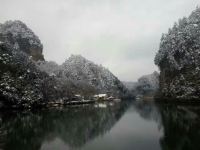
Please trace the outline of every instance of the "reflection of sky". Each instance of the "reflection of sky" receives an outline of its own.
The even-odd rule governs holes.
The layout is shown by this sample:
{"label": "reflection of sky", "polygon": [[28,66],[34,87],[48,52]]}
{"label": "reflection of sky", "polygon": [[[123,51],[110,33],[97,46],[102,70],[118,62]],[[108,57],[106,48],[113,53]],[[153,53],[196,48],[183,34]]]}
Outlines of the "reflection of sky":
{"label": "reflection of sky", "polygon": [[[153,150],[161,150],[159,140],[162,136],[162,131],[160,131],[159,132],[157,123],[153,121],[143,119],[137,112],[132,111],[128,111],[114,127],[105,136],[97,138],[94,141],[87,144],[84,149],[85,149],[89,150],[96,149],[102,150],[100,149],[109,150],[113,149],[116,150],[129,150],[133,149],[148,150],[152,149]],[[98,144],[98,148],[96,148],[97,146]]]}
{"label": "reflection of sky", "polygon": [[46,60],[53,60],[61,64],[71,54],[80,54],[93,61],[99,64],[102,64],[107,67],[122,80],[135,80],[142,75],[151,73],[157,69],[154,65],[153,59],[159,45],[159,41],[162,33],[168,30],[178,18],[189,15],[194,8],[199,4],[199,0],[127,0],[41,0],[0,0],[0,15],[1,13],[0,23],[10,19],[18,19],[24,21],[40,38],[44,46],[44,52]]}

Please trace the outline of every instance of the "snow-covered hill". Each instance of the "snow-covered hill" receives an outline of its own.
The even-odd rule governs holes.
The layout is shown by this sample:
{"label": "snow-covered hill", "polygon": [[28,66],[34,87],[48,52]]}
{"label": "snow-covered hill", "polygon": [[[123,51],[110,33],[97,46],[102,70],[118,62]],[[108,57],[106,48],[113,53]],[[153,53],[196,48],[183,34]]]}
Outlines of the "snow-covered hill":
{"label": "snow-covered hill", "polygon": [[[63,64],[57,67],[55,63],[51,62],[39,62],[38,65],[40,69],[45,71],[51,75],[54,75],[61,80],[62,80],[71,84],[75,91],[78,91],[84,94],[85,90],[87,90],[86,88],[90,89],[91,93],[108,93],[115,96],[123,97],[127,95],[128,95],[128,89],[123,85],[119,79],[112,74],[109,70],[104,67],[100,65],[98,65],[88,60],[80,55],[71,55]],[[82,90],[81,92],[79,89],[80,87]],[[87,93],[89,92],[88,90]]]}
{"label": "snow-covered hill", "polygon": [[31,56],[33,60],[44,60],[44,58],[42,54],[43,46],[40,41],[38,37],[39,36],[36,36],[32,30],[27,27],[24,23],[18,20],[14,21],[8,21],[3,24],[0,24],[0,40],[6,43],[9,43],[13,48],[14,49],[19,49],[24,52]]}
{"label": "snow-covered hill", "polygon": [[163,35],[161,39],[160,46],[159,50],[155,58],[155,64],[159,66],[160,70],[160,96],[158,96],[162,98],[177,99],[200,99],[200,8],[195,9],[191,15],[187,18],[180,19],[178,23],[175,23],[173,27],[169,29],[168,33]]}
{"label": "snow-covered hill", "polygon": [[42,45],[38,37],[23,23],[19,21],[9,21],[3,24],[0,24],[0,107],[30,108],[36,106],[40,106],[46,104],[51,101],[64,100],[68,100],[72,93],[66,89],[66,85],[55,78],[40,70],[37,68],[35,60],[43,60],[42,49]]}
{"label": "snow-covered hill", "polygon": [[36,66],[34,62],[23,52],[18,49],[13,49],[10,45],[1,42],[0,47],[0,108],[3,107],[26,108],[30,108],[36,106],[40,106],[47,103],[47,102],[54,101],[62,99],[66,99],[67,100],[70,94],[66,92],[66,90],[62,83],[57,80],[53,77],[51,77],[47,74],[45,72],[41,72]]}
{"label": "snow-covered hill", "polygon": [[139,94],[147,94],[149,92],[156,92],[158,90],[159,86],[159,73],[155,71],[151,74],[145,75],[139,78],[137,82],[123,82],[123,83],[132,93]]}
{"label": "snow-covered hill", "polygon": [[125,86],[127,88],[131,91],[135,90],[138,85],[138,82],[124,81],[123,82],[123,83]]}
{"label": "snow-covered hill", "polygon": [[75,94],[80,94],[84,96],[89,96],[95,94],[106,93],[116,97],[127,97],[129,93],[126,87],[107,69],[90,61],[79,55],[73,55],[65,61],[61,66],[52,61],[45,61],[42,52],[43,47],[39,39],[25,24],[20,21],[9,21],[3,24],[0,24],[0,108],[4,106],[7,107],[22,107],[29,108],[35,106],[40,106],[52,102],[64,102],[72,100]]}
{"label": "snow-covered hill", "polygon": [[155,71],[156,72],[151,73],[153,74],[145,75],[143,76],[138,79],[138,83],[137,88],[140,88],[141,90],[148,91],[154,90],[155,92],[159,87],[159,73]]}

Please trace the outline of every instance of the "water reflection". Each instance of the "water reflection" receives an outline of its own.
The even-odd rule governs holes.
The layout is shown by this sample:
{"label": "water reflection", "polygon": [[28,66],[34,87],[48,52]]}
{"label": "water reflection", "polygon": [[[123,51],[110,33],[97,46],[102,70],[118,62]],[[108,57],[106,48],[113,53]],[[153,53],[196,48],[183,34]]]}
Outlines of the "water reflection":
{"label": "water reflection", "polygon": [[160,143],[161,147],[162,150],[195,150],[200,149],[200,141],[199,143],[200,135],[200,105],[195,105],[197,106],[190,104],[186,105],[176,104],[160,104],[162,103],[156,104],[142,101],[137,103],[134,106],[137,111],[140,115],[142,118],[153,120],[158,123],[158,128],[159,130],[163,130],[163,135],[160,139]]}
{"label": "water reflection", "polygon": [[200,107],[198,106],[191,106],[171,105],[160,105],[159,108],[160,113],[162,117],[162,122],[164,130],[164,136],[160,139],[160,143],[162,147],[163,150],[196,150],[200,149],[200,121]]}
{"label": "water reflection", "polygon": [[11,150],[15,149],[20,150],[72,149],[81,149],[85,150],[100,149],[105,149],[114,150],[121,149],[125,150],[136,149],[147,150],[151,149],[166,150],[195,150],[200,149],[200,145],[199,141],[200,135],[200,106],[187,106],[171,104],[155,104],[151,102],[138,101],[140,102],[124,103],[109,103],[98,105],[91,105],[73,108],[67,108],[53,109],[31,112],[0,112],[0,149],[7,150]]}
{"label": "water reflection", "polygon": [[0,149],[11,150],[15,149],[22,150],[37,150],[41,148],[43,142],[53,140],[58,137],[63,141],[70,147],[80,147],[92,139],[96,137],[104,134],[111,129],[114,124],[118,121],[125,111],[128,106],[125,102],[124,104],[116,104],[111,107],[108,103],[108,107],[104,108],[97,108],[92,105],[73,108],[52,109],[34,112],[18,113],[19,112],[10,113],[6,112],[1,113],[0,144]]}

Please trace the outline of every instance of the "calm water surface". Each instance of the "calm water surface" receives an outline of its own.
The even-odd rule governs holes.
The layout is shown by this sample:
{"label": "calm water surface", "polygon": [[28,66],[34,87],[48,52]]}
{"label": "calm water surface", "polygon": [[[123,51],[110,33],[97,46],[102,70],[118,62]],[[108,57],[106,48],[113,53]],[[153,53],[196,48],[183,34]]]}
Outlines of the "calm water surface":
{"label": "calm water surface", "polygon": [[106,103],[98,105],[89,105],[77,107],[56,108],[31,112],[0,112],[0,150],[79,150],[158,150],[196,150],[200,149],[200,106],[190,106],[162,104],[155,104],[152,102],[147,102],[141,101],[139,102]]}

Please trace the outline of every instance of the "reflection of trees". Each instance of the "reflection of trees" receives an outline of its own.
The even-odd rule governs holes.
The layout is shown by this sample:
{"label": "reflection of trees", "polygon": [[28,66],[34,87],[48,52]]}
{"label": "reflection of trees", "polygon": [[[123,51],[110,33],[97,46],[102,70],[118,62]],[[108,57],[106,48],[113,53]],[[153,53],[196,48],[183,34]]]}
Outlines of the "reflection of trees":
{"label": "reflection of trees", "polygon": [[156,104],[140,101],[142,102],[136,102],[134,105],[135,110],[139,113],[142,118],[149,120],[153,120],[157,122],[159,126],[161,126],[163,130],[163,136],[160,140],[160,143],[163,150],[195,150],[200,149],[200,106],[187,106],[171,104],[172,105],[166,104]]}
{"label": "reflection of trees", "polygon": [[161,105],[160,104],[159,108],[162,118],[163,127],[164,131],[164,135],[160,142],[163,149],[164,150],[195,150],[200,149],[200,144],[199,140],[200,136],[200,107],[190,106]]}
{"label": "reflection of trees", "polygon": [[[70,147],[81,147],[89,141],[108,132],[121,117],[127,109],[129,104],[118,104],[105,108],[96,108],[91,105],[89,106],[73,108],[55,109],[24,113],[0,113],[0,149],[11,150],[15,149],[34,150],[39,150],[43,142],[53,140],[57,137],[61,139]],[[158,123],[158,125],[162,127],[163,135],[160,140],[160,143],[163,150],[196,150],[200,149],[200,144],[199,140],[200,134],[200,107],[196,106],[187,106],[163,104],[155,104],[147,102],[134,102],[134,111],[135,109],[142,118],[149,120],[153,120]]]}
{"label": "reflection of trees", "polygon": [[73,108],[56,109],[46,110],[35,112],[31,112],[24,114],[23,113],[1,114],[2,122],[0,128],[0,149],[2,148],[6,150],[9,149],[16,149],[35,150],[40,149],[42,143],[46,140],[50,141],[57,137],[61,138],[65,143],[72,147],[78,147],[83,145],[90,140],[100,135],[104,134],[111,129],[114,124],[119,120],[127,108],[129,106],[125,104],[121,105],[117,104],[106,108],[96,108],[91,105],[89,106]]}

